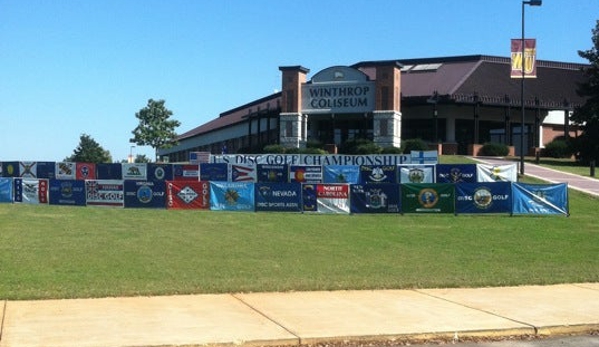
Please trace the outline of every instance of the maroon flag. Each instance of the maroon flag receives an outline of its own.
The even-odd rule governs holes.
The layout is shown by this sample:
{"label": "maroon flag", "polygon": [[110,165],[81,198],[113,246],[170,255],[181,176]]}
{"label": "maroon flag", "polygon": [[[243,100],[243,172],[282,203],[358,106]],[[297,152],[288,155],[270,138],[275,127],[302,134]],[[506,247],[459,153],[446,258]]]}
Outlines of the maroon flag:
{"label": "maroon flag", "polygon": [[522,39],[511,39],[511,78],[536,78],[536,39],[524,39],[524,58],[523,56]]}

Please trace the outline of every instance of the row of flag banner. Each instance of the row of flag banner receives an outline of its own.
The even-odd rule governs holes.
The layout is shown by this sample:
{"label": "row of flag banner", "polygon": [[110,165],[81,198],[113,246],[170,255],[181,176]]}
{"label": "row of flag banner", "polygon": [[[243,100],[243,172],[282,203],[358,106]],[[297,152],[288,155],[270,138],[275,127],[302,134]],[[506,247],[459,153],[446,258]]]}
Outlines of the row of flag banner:
{"label": "row of flag banner", "polygon": [[0,177],[53,179],[68,180],[134,180],[155,182],[160,181],[217,181],[259,183],[343,183],[353,184],[422,183],[496,182],[500,181],[517,182],[517,164],[499,165],[469,164],[411,164],[389,165],[302,165],[280,164],[260,164],[250,163],[242,164],[220,163],[180,164],[148,163],[113,163],[99,164],[64,162],[3,162]]}
{"label": "row of flag banner", "polygon": [[198,181],[96,180],[17,178],[2,177],[0,181],[0,202],[81,206],[100,206],[134,208],[199,209],[219,211],[247,211],[341,213],[434,213],[475,214],[484,213],[569,215],[567,184],[528,184],[512,182],[406,183],[375,183],[357,184],[335,183],[315,183]]}

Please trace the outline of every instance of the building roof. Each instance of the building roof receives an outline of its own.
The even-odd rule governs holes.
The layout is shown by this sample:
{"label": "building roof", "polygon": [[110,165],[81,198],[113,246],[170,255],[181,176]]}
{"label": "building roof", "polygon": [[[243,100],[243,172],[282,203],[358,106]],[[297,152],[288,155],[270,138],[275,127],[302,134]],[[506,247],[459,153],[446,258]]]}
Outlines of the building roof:
{"label": "building roof", "polygon": [[[441,57],[414,59],[359,62],[350,67],[363,71],[371,80],[376,80],[376,67],[392,63],[401,69],[401,86],[402,104],[411,105],[425,103],[432,95],[438,95],[440,102],[467,103],[477,102],[489,105],[520,105],[520,78],[510,78],[511,58],[481,55],[469,55],[467,56]],[[570,108],[584,103],[584,99],[576,94],[577,85],[586,79],[582,69],[589,66],[584,64],[537,60],[537,78],[527,78],[525,82],[525,104],[546,109],[557,109]],[[214,130],[244,122],[250,114],[279,107],[281,99],[280,92],[221,113],[219,117],[195,128],[179,136],[179,140],[210,132]]]}

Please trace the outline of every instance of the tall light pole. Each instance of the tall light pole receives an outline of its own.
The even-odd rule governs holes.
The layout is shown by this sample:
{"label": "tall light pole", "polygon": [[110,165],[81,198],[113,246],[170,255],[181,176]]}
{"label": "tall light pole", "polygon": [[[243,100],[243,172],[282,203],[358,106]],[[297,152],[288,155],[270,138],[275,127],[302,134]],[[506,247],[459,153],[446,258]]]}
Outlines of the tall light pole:
{"label": "tall light pole", "polygon": [[521,38],[521,54],[522,52],[521,60],[522,64],[521,87],[521,115],[520,138],[520,174],[524,175],[525,171],[524,166],[524,136],[525,114],[524,94],[525,86],[525,5],[536,6],[542,6],[542,0],[531,0],[529,1],[522,1]]}

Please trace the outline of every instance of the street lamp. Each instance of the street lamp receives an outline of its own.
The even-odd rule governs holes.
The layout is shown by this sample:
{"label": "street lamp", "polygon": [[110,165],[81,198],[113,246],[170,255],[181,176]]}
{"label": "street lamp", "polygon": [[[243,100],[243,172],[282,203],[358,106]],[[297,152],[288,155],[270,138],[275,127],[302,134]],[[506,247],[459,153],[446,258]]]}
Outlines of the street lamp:
{"label": "street lamp", "polygon": [[525,113],[524,97],[525,83],[525,5],[536,6],[542,6],[542,0],[531,0],[529,1],[522,1],[522,5],[521,36],[521,52],[522,54],[521,59],[522,63],[521,90],[521,115],[520,138],[520,174],[524,175],[525,172],[524,167],[524,135]]}

